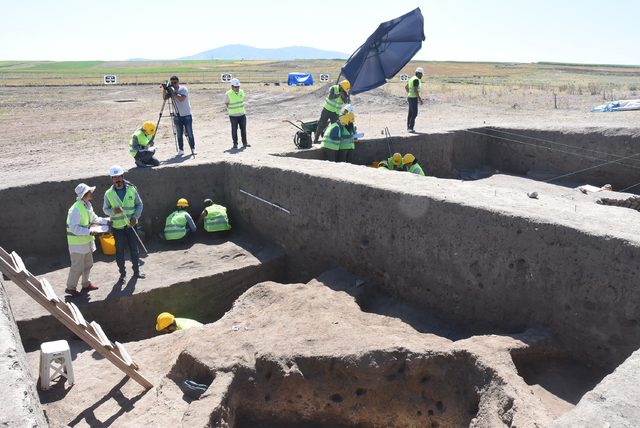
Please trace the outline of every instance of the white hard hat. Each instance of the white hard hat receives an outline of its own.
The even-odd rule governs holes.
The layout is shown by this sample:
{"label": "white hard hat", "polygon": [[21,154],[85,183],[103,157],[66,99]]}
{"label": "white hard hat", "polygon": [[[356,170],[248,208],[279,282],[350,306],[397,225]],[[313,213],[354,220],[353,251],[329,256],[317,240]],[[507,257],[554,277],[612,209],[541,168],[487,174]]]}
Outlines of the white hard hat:
{"label": "white hard hat", "polygon": [[86,193],[90,192],[94,192],[96,188],[95,186],[90,186],[84,183],[79,183],[75,188],[75,192],[77,196],[77,199],[80,199],[86,195]]}
{"label": "white hard hat", "polygon": [[354,110],[351,104],[346,104],[345,106],[344,104],[343,111],[346,113],[353,112]]}
{"label": "white hard hat", "polygon": [[241,85],[240,82],[237,78],[233,78],[231,81],[231,85],[234,86],[239,87]]}
{"label": "white hard hat", "polygon": [[124,172],[123,168],[118,165],[115,165],[111,167],[109,171],[109,174],[111,177],[120,176],[124,174]]}
{"label": "white hard hat", "polygon": [[417,73],[421,73],[424,74],[424,69],[421,67],[417,67],[415,72]]}

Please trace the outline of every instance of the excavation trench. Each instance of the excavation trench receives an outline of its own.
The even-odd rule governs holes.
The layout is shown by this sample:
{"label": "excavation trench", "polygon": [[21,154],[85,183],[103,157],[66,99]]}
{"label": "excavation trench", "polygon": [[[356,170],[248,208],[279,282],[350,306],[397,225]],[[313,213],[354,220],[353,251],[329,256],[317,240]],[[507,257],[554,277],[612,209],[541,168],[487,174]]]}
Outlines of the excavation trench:
{"label": "excavation trench", "polygon": [[[305,282],[315,279],[335,292],[348,292],[363,310],[407,321],[415,334],[430,333],[459,342],[474,335],[497,332],[510,334],[536,328],[547,332],[564,355],[588,367],[596,382],[640,347],[640,333],[636,327],[640,317],[640,292],[634,285],[639,272],[640,244],[616,232],[613,220],[604,233],[587,224],[578,229],[581,218],[558,218],[531,201],[490,199],[494,189],[455,180],[415,177],[402,174],[386,174],[361,166],[385,157],[387,142],[375,141],[356,150],[355,166],[312,161],[317,151],[297,152],[284,168],[279,157],[269,157],[253,164],[232,162],[131,171],[125,176],[137,185],[145,204],[142,227],[151,251],[145,259],[146,280],[114,286],[118,274],[112,259],[98,259],[93,277],[103,279],[101,289],[77,303],[87,319],[98,321],[112,340],[157,344],[171,337],[156,337],[153,321],[158,312],[167,311],[229,329],[224,316],[238,297],[262,281]],[[491,382],[473,358],[454,353],[444,360],[428,353],[416,358],[416,366],[404,371],[382,352],[375,368],[366,366],[364,356],[352,351],[349,358],[330,358],[321,352],[294,359],[304,377],[277,373],[278,358],[258,355],[256,365],[238,364],[227,393],[228,405],[218,404],[208,420],[224,417],[234,426],[368,426],[456,426],[469,424],[483,404],[480,392]],[[15,201],[14,206],[49,214],[33,225],[21,209],[0,211],[0,234],[3,248],[19,252],[31,270],[46,277],[62,295],[68,262],[50,265],[51,254],[66,254],[63,226],[69,201],[47,195],[70,193],[79,180],[98,187],[95,200],[100,202],[109,177],[96,177],[0,190],[1,199]],[[393,141],[392,150],[413,151],[437,177],[460,177],[460,171],[493,168],[531,176],[545,160],[517,153],[505,154],[484,134],[454,133]],[[155,239],[179,196],[191,200],[195,217],[201,200],[209,198],[228,207],[234,230],[227,240],[202,235],[182,248],[167,248]],[[11,284],[3,281],[26,349],[35,350],[41,341],[67,337],[61,327]],[[534,382],[539,371],[533,360],[544,361],[543,355],[514,358],[524,380]],[[206,363],[194,376],[214,386],[229,372]],[[321,275],[340,267],[355,277],[342,285]],[[440,326],[428,329],[411,322],[413,315],[427,315]],[[166,374],[177,386],[189,370],[178,367]],[[611,173],[614,186],[629,178]],[[216,354],[219,344],[202,351],[203,355]],[[529,164],[516,166],[516,157],[527,157]],[[183,356],[175,364],[198,364]],[[391,424],[391,413],[406,423]],[[241,354],[252,359],[251,344]],[[611,220],[593,215],[604,224]],[[601,254],[616,254],[604,261]]]}

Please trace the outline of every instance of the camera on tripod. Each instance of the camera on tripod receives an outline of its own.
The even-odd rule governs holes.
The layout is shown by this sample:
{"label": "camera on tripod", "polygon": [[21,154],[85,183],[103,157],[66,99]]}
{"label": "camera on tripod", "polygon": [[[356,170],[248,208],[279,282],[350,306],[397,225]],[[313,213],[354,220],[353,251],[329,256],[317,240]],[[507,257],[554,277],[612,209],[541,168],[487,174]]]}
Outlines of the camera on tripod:
{"label": "camera on tripod", "polygon": [[169,81],[167,79],[167,81],[162,82],[160,86],[170,95],[173,93],[174,89]]}

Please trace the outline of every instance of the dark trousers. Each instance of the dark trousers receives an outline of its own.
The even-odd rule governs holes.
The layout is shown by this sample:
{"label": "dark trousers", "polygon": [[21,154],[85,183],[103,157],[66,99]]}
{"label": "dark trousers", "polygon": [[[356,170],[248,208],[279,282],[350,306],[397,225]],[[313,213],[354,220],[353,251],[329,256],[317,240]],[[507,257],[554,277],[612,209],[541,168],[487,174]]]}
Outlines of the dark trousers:
{"label": "dark trousers", "polygon": [[322,135],[329,124],[334,122],[338,120],[338,114],[330,111],[324,108],[323,109],[320,118],[318,122],[314,137],[314,144],[317,144],[321,135]]}
{"label": "dark trousers", "polygon": [[138,242],[133,230],[130,226],[122,229],[113,229],[114,239],[115,237],[116,255],[116,260],[120,275],[126,274],[125,265],[125,248],[129,248],[130,255],[134,274],[139,272],[139,259]]}
{"label": "dark trousers", "polygon": [[231,125],[231,132],[233,144],[234,147],[237,147],[238,142],[238,138],[237,131],[239,126],[241,133],[241,138],[243,146],[247,147],[246,124],[246,114],[241,116],[229,116]]}
{"label": "dark trousers", "polygon": [[139,165],[146,166],[160,166],[160,161],[155,157],[155,152],[147,151],[139,151],[135,156],[136,165],[141,164]]}
{"label": "dark trousers", "polygon": [[409,107],[407,121],[407,129],[413,130],[415,125],[415,120],[418,114],[418,99],[417,97],[415,98],[408,98]]}
{"label": "dark trousers", "polygon": [[339,162],[346,162],[350,163],[353,150],[354,149],[350,149],[346,150],[339,150],[337,153],[337,157],[336,161]]}
{"label": "dark trousers", "polygon": [[193,133],[192,124],[192,118],[191,114],[186,116],[175,116],[174,121],[176,128],[178,143],[179,150],[184,150],[183,141],[183,134],[186,134],[188,139],[189,144],[192,150],[195,148],[195,141]]}
{"label": "dark trousers", "polygon": [[324,153],[325,152],[327,160],[330,161],[334,162],[338,162],[338,155],[339,151],[337,150],[332,150],[327,148],[323,148]]}

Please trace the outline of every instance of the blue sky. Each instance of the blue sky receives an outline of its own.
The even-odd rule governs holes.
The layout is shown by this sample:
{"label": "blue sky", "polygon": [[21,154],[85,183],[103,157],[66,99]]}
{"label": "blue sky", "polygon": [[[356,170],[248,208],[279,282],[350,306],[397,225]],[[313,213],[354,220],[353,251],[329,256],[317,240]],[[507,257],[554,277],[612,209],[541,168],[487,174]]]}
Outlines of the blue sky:
{"label": "blue sky", "polygon": [[138,57],[154,59],[167,59],[190,55],[224,45],[238,43],[264,48],[274,48],[295,45],[352,53],[380,23],[420,7],[425,18],[426,43],[415,59],[434,60],[527,62],[546,61],[640,65],[640,34],[637,30],[640,0],[477,0],[432,0],[412,1],[400,0],[336,1],[332,0],[290,1],[241,0],[236,2],[219,2],[208,0],[155,1],[145,0],[23,0],[4,3],[0,31],[0,60],[121,60]]}

